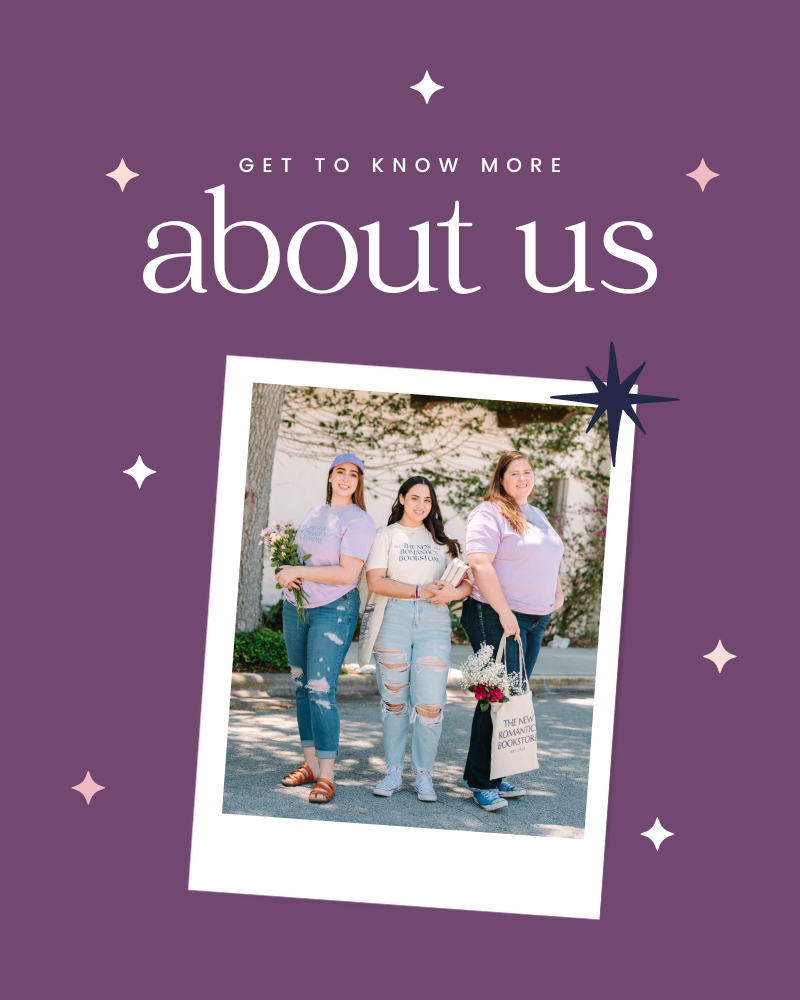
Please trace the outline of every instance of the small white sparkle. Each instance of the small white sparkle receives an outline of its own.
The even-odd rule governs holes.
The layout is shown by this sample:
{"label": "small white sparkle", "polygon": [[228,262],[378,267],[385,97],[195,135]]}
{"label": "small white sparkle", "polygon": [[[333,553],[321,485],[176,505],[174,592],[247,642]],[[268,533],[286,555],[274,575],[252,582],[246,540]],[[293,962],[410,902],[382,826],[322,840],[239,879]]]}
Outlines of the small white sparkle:
{"label": "small white sparkle", "polygon": [[82,782],[71,788],[81,793],[85,798],[88,805],[96,792],[103,790],[105,786],[101,786],[92,779],[89,770]]}
{"label": "small white sparkle", "polygon": [[674,835],[672,832],[666,830],[660,823],[658,816],[653,826],[647,831],[642,833],[641,835],[650,839],[653,843],[657,851],[662,843],[665,839]]}
{"label": "small white sparkle", "polygon": [[422,80],[417,84],[410,87],[410,88],[418,91],[424,98],[427,105],[432,94],[441,89],[444,89],[442,85],[436,84],[431,78],[427,70]]}
{"label": "small white sparkle", "polygon": [[113,171],[104,175],[116,181],[119,185],[121,191],[124,191],[125,187],[130,180],[140,175],[135,173],[128,168],[123,158],[120,162],[119,166]]}
{"label": "small white sparkle", "polygon": [[725,664],[730,660],[737,656],[728,652],[724,647],[720,639],[715,650],[708,654],[704,654],[704,658],[711,660],[717,667],[720,674]]}
{"label": "small white sparkle", "polygon": [[142,461],[141,455],[139,455],[134,466],[127,470],[123,470],[124,474],[130,475],[137,483],[140,489],[143,482],[147,477],[155,473],[156,470],[149,469]]}

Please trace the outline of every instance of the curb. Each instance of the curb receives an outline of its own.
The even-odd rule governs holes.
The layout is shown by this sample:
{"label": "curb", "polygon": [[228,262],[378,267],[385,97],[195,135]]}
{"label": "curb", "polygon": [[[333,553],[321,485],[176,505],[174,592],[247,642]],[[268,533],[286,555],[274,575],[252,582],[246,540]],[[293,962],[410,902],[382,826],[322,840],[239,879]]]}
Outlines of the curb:
{"label": "curb", "polygon": [[[268,673],[264,674],[240,672],[232,672],[231,700],[248,701],[260,699],[286,699],[294,703],[295,699],[295,685],[289,673]],[[345,700],[355,698],[378,697],[377,683],[374,674],[346,674],[339,677],[337,685],[337,700]]]}
{"label": "curb", "polygon": [[[232,672],[230,707],[238,709],[265,710],[291,707],[295,700],[294,684],[289,674],[275,673],[262,674],[239,672]],[[534,675],[529,682],[534,695],[552,693],[594,695],[595,678],[591,676],[538,676]],[[337,685],[337,700],[348,700],[368,698],[379,699],[375,672],[369,673],[340,675]],[[447,682],[447,691],[462,691],[459,677],[450,676]]]}

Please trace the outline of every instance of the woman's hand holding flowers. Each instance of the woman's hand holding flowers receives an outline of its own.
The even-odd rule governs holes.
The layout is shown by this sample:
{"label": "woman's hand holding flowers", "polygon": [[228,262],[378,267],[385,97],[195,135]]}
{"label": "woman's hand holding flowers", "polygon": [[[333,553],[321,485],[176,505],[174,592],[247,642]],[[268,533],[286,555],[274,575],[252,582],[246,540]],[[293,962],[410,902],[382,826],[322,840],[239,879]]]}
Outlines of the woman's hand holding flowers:
{"label": "woman's hand holding flowers", "polygon": [[283,565],[276,575],[276,580],[279,586],[285,588],[294,590],[298,588],[302,567],[296,566],[291,566]]}
{"label": "woman's hand holding flowers", "polygon": [[298,525],[291,521],[274,521],[272,530],[268,527],[262,530],[259,545],[268,547],[270,554],[270,565],[276,572],[276,589],[285,588],[293,592],[297,608],[298,624],[302,621],[307,621],[307,613],[305,607],[308,602],[308,597],[302,585],[300,571],[311,555],[300,556],[296,541]]}

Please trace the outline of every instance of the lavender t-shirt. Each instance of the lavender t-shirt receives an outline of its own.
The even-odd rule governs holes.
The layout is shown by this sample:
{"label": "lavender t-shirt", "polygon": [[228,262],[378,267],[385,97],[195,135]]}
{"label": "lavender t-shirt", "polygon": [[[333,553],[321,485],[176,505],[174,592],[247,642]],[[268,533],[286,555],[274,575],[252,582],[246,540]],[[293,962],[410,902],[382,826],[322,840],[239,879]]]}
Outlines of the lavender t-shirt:
{"label": "lavender t-shirt", "polygon": [[[323,504],[312,508],[307,514],[295,538],[300,556],[310,554],[305,567],[326,567],[339,565],[341,555],[347,555],[365,562],[376,534],[376,527],[371,517],[355,504],[333,507]],[[355,583],[334,585],[302,581],[302,585],[309,598],[306,608],[320,607],[335,601],[354,588]],[[296,603],[291,591],[284,587],[283,596],[290,601]]]}
{"label": "lavender t-shirt", "polygon": [[[503,593],[513,611],[536,615],[548,614],[553,612],[559,567],[564,550],[563,542],[539,509],[527,503],[520,508],[528,523],[524,535],[518,535],[496,505],[487,501],[478,505],[469,515],[466,524],[466,555],[485,551],[495,555],[493,566],[499,579]],[[475,579],[471,596],[476,600],[489,603],[481,593]]]}

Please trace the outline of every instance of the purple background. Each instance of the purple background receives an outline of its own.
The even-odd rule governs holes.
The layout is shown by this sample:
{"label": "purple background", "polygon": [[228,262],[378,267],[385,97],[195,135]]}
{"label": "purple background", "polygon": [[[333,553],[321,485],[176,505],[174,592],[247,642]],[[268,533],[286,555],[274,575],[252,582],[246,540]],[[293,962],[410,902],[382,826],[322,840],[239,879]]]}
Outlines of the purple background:
{"label": "purple background", "polygon": [[[789,909],[782,896],[794,831],[788,785],[778,780],[794,720],[796,657],[788,588],[796,575],[784,550],[795,532],[787,392],[796,350],[788,306],[790,227],[789,5],[708,3],[500,4],[23,4],[6,17],[5,299],[6,644],[4,696],[6,847],[4,979],[9,997],[127,998],[264,994],[484,995],[511,985],[568,997],[785,996]],[[612,337],[623,376],[647,360],[639,388],[682,402],[641,408],[648,437],[637,434],[602,912],[597,922],[187,892],[187,880],[225,354],[581,378],[587,364],[604,375]],[[241,297],[220,289],[213,275],[209,187],[226,184],[228,222],[254,218],[272,227],[284,252],[279,276],[266,291]],[[315,297],[294,285],[284,264],[288,239],[302,224],[334,219],[353,233],[362,254],[355,279],[339,294]],[[205,294],[154,295],[140,280],[148,258],[186,249],[179,234],[148,251],[148,230],[172,218],[192,222],[204,233]],[[402,285],[414,274],[416,238],[407,227],[431,220],[433,294],[382,295],[367,282],[364,224],[382,222],[384,280]],[[538,221],[542,281],[559,285],[571,272],[572,223],[587,221],[589,294],[540,295],[524,284],[521,224]],[[641,296],[614,295],[599,283],[638,284],[643,271],[606,256],[601,239],[607,225],[634,218],[656,234],[646,245],[629,230],[623,241],[657,260],[659,281]],[[371,156],[459,156],[456,176],[370,174]],[[308,280],[329,286],[342,270],[338,238],[318,230],[302,251]],[[261,239],[241,230],[228,237],[229,278],[252,285],[265,267]],[[483,290],[460,297],[447,288],[444,222],[461,202],[463,283]],[[480,157],[561,157],[561,173],[480,175]],[[269,854],[276,864],[336,865],[255,843],[241,843],[242,865]],[[433,877],[446,858],[388,860],[384,877]],[[105,175],[122,157],[139,174],[122,193]],[[140,454],[156,474],[139,489],[122,473]],[[87,805],[71,788],[87,771],[106,788]],[[657,817],[675,834],[658,851],[641,835]],[[428,104],[409,88],[427,71],[444,87]],[[738,656],[721,673],[703,656],[720,640]],[[272,175],[237,171],[242,156],[274,156]],[[703,158],[719,175],[704,192],[686,175]],[[349,174],[333,173],[337,156],[350,159]],[[491,860],[477,856],[474,880]]]}

